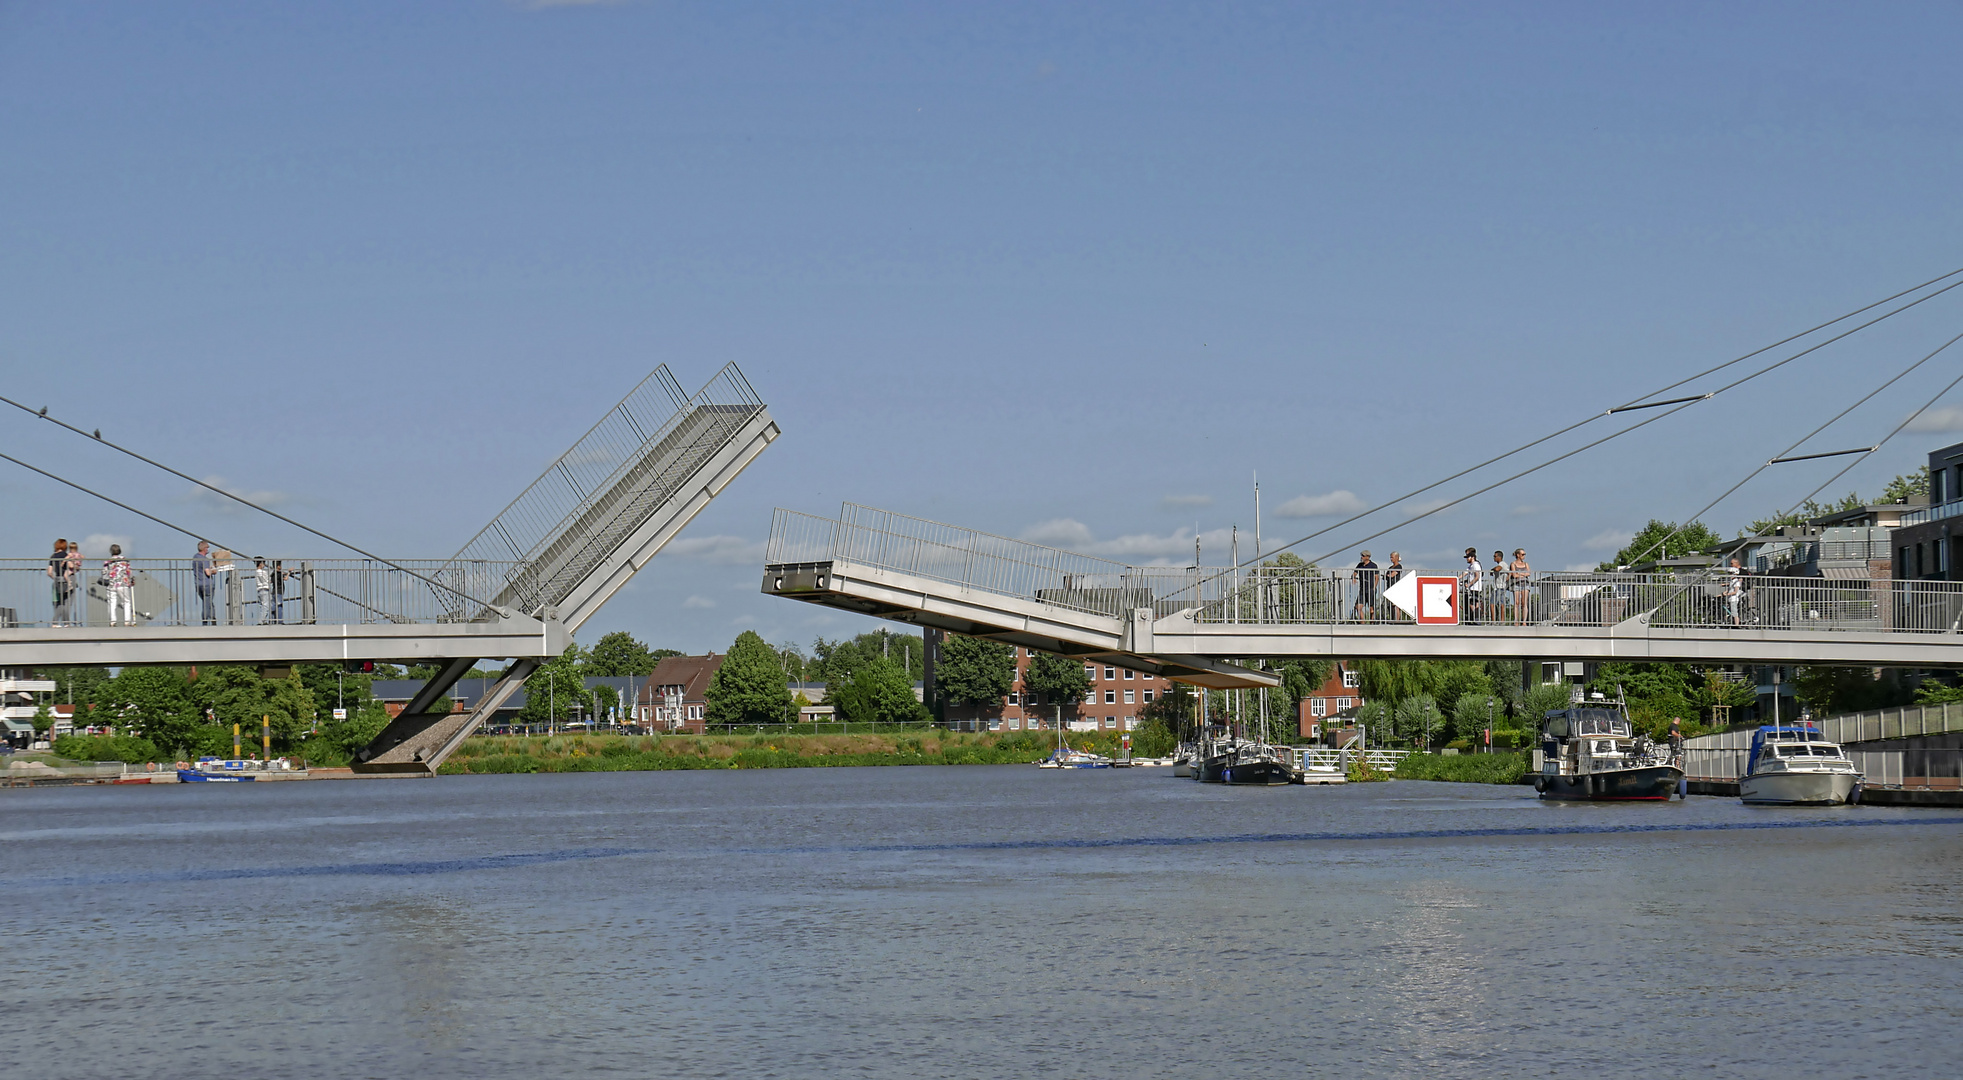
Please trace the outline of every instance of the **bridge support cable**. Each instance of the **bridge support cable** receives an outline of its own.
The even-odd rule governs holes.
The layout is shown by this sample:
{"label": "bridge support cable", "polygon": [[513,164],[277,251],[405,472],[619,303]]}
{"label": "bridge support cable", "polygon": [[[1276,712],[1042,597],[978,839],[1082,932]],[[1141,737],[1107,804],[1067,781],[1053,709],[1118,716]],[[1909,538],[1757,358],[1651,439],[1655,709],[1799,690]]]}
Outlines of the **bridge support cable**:
{"label": "bridge support cable", "polygon": [[[418,578],[436,588],[454,592],[452,587],[415,573],[355,545],[288,517],[236,494],[185,473],[102,437],[99,428],[90,433],[50,415],[45,407],[35,410],[18,401],[0,395],[0,401],[97,443],[226,498],[394,569]],[[120,503],[115,504],[199,540],[210,540],[210,536],[188,531]],[[115,502],[104,496],[96,495],[106,501]]]}
{"label": "bridge support cable", "polygon": [[[1794,341],[1963,273],[1961,268],[1898,293],[1648,393],[1626,403],[1586,417],[1557,430],[1341,520],[1263,554],[1272,554],[1291,549],[1567,434],[1603,418],[1623,412],[1674,405],[1665,416],[1710,399],[1963,285],[1963,281],[1956,281],[1705,394],[1654,402],[1644,400],[1665,393]],[[1465,501],[1461,499],[1431,509],[1354,543],[1361,543]],[[1501,484],[1526,476],[1573,455],[1568,453],[1513,475]],[[1611,439],[1636,429],[1638,424],[1612,435]],[[1501,485],[1493,485],[1473,494],[1479,494]]]}
{"label": "bridge support cable", "polygon": [[1854,455],[1858,457],[1795,503],[1781,517],[1797,512],[1805,503],[1878,450],[1957,384],[1952,382],[1872,447],[1819,454],[1791,456],[1795,450],[1930,361],[1963,339],[1963,333],[1949,339],[1864,395],[1754,469],[1663,537],[1632,557],[1632,565],[1654,550],[1667,551],[1667,543],[1691,523],[1696,521],[1773,465],[1822,458]]}

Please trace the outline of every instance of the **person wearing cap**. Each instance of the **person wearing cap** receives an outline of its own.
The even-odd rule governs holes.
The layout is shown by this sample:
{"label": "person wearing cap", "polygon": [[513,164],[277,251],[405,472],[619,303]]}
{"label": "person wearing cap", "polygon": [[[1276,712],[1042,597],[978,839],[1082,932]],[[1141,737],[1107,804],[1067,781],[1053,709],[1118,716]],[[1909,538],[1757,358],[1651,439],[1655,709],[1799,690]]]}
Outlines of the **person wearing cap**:
{"label": "person wearing cap", "polygon": [[1460,608],[1466,622],[1479,623],[1481,615],[1480,604],[1483,591],[1483,581],[1481,567],[1475,548],[1469,547],[1464,550],[1464,565],[1459,576]]}

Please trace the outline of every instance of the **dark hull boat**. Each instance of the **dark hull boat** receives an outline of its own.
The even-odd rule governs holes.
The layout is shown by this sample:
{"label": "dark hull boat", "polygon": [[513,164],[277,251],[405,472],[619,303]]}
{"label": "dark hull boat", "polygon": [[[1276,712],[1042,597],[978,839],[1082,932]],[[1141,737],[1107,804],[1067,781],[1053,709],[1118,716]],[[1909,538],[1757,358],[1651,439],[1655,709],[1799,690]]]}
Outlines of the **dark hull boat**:
{"label": "dark hull boat", "polygon": [[1578,701],[1568,709],[1547,711],[1543,721],[1540,771],[1533,782],[1542,799],[1585,801],[1665,801],[1682,792],[1684,777],[1680,764],[1664,747],[1635,732],[1622,700],[1608,701],[1598,694],[1586,703]]}
{"label": "dark hull boat", "polygon": [[1221,782],[1229,785],[1276,786],[1289,784],[1292,780],[1292,770],[1284,763],[1272,760],[1258,760],[1225,765],[1221,771]]}
{"label": "dark hull boat", "polygon": [[1665,801],[1677,793],[1684,774],[1677,768],[1668,764],[1574,776],[1542,776],[1536,778],[1535,787],[1544,799],[1598,801],[1631,801],[1646,800]]}

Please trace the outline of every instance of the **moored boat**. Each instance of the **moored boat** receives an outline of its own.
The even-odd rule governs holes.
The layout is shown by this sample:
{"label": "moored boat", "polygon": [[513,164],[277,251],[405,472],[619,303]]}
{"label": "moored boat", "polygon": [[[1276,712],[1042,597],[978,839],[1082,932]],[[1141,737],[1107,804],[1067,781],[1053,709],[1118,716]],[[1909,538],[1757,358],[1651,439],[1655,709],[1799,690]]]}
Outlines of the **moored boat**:
{"label": "moored boat", "polygon": [[1622,701],[1607,701],[1597,694],[1590,702],[1547,712],[1542,725],[1542,770],[1533,783],[1542,799],[1598,801],[1665,801],[1682,790],[1684,775],[1666,747],[1634,732]]}
{"label": "moored boat", "polygon": [[1751,805],[1786,805],[1819,806],[1843,805],[1857,801],[1861,775],[1837,744],[1826,741],[1811,723],[1785,726],[1762,726],[1754,733],[1746,773],[1739,779],[1741,802]]}
{"label": "moored boat", "polygon": [[1197,778],[1203,782],[1250,786],[1277,786],[1291,783],[1295,770],[1291,755],[1286,750],[1256,741],[1229,738],[1203,745]]}

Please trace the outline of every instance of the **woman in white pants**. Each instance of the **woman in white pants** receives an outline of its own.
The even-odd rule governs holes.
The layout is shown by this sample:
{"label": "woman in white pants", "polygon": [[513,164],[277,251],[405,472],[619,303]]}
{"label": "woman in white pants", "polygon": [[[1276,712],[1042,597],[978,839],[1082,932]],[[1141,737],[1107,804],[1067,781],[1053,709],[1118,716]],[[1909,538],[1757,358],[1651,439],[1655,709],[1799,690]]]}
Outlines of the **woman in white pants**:
{"label": "woman in white pants", "polygon": [[103,565],[103,577],[107,584],[109,625],[116,626],[119,606],[123,617],[123,625],[133,626],[133,571],[128,560],[123,557],[120,545],[111,544],[109,557]]}

